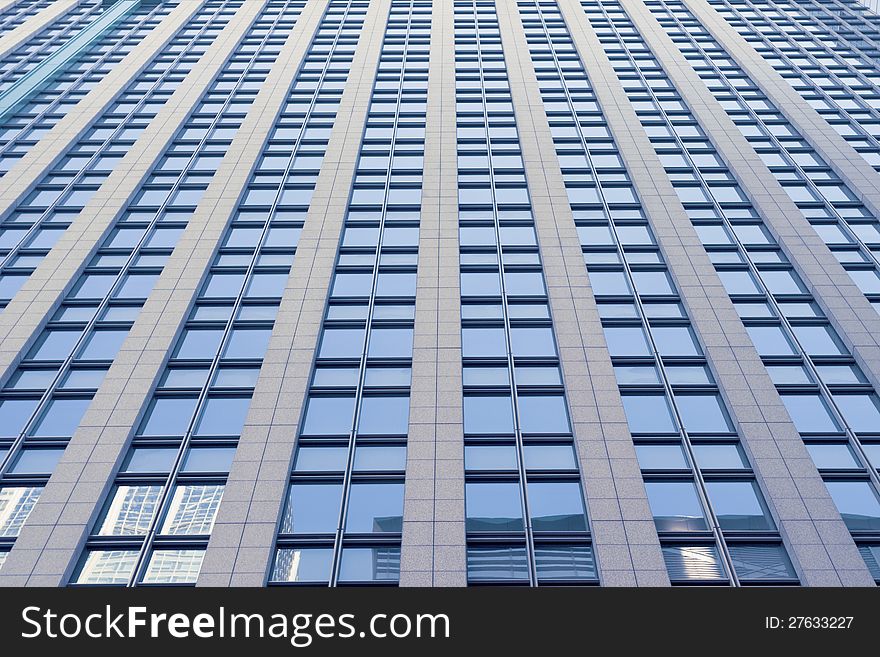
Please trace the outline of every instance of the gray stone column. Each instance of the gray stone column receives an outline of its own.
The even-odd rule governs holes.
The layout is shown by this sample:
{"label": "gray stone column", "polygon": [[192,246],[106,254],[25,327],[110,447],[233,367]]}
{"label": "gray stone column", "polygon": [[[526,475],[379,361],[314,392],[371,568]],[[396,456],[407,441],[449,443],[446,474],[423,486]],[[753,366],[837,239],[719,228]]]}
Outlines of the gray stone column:
{"label": "gray stone column", "polygon": [[[672,275],[706,355],[749,458],[803,584],[814,586],[870,585],[872,580],[773,384],[692,225],[658,157],[578,0],[560,0],[560,5],[582,59],[592,75],[593,88],[620,149]],[[640,30],[647,41],[646,30]]]}
{"label": "gray stone column", "polygon": [[669,586],[669,581],[640,471],[580,245],[519,13],[515,3],[499,2],[497,9],[519,135],[542,257],[547,288],[579,459],[601,583],[610,586]]}
{"label": "gray stone column", "polygon": [[464,586],[466,582],[461,357],[460,295],[458,252],[457,161],[453,0],[438,0],[433,3],[425,150],[409,430],[408,438],[400,586]]}
{"label": "gray stone column", "polygon": [[[300,28],[298,24],[217,171],[121,349],[20,534],[0,573],[0,586],[64,586],[127,449],[128,440],[147,405],[155,383],[211,259],[250,170],[249,163],[254,161],[266,131],[265,118],[277,112],[281,102],[272,94],[277,87],[286,91],[292,65],[299,60],[290,58]],[[46,258],[65,271],[47,278],[64,286],[72,280],[119,210],[223,65],[266,2],[246,2],[153,122],[154,132],[147,131],[132,150],[145,158],[123,167],[132,180],[121,178],[119,168],[113,173],[117,185],[96,208],[96,225],[81,237],[82,245],[56,249]],[[41,326],[45,316],[57,303],[61,292],[53,289],[53,298],[40,298],[40,316],[26,319],[29,325]],[[319,2],[312,0],[304,15]]]}
{"label": "gray stone column", "polygon": [[391,0],[379,0],[370,3],[303,230],[261,370],[198,581],[199,586],[264,586],[271,563],[278,524],[284,506],[299,423],[304,404],[322,320],[375,76]]}

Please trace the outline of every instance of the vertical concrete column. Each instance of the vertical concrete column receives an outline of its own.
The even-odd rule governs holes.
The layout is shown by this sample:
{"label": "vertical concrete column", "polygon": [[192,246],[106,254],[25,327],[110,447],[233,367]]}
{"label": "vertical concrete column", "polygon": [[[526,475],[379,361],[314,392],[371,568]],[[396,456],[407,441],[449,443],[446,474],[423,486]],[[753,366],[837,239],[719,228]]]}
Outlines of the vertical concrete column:
{"label": "vertical concrete column", "polygon": [[295,444],[337,251],[378,63],[378,59],[391,0],[380,0],[370,3],[303,230],[297,245],[297,251],[231,470],[198,582],[199,586],[264,586],[271,563],[279,518],[283,510]]}
{"label": "vertical concrete column", "polygon": [[840,336],[875,387],[880,386],[880,317],[766,166],[666,33],[641,0],[620,0],[623,6],[699,123],[710,137],[724,160],[780,245]]}
{"label": "vertical concrete column", "polygon": [[788,81],[784,78],[717,12],[704,0],[682,0],[686,6],[730,55],[735,60],[804,137],[840,176],[874,215],[880,217],[880,174],[814,109],[797,93]]}
{"label": "vertical concrete column", "polygon": [[[282,53],[210,184],[147,301],[25,525],[0,572],[0,586],[64,586],[112,482],[131,435],[149,399],[150,394],[218,242],[253,162],[266,129],[261,120],[277,111],[281,101],[271,102],[273,90],[280,84],[286,92],[291,62]],[[47,258],[59,272],[45,277],[60,284],[43,292],[35,302],[40,307],[18,320],[35,331],[60,298],[62,289],[73,282],[82,265],[100,241],[107,228],[194,105],[209,86],[266,2],[245,2],[111,177],[113,184],[95,206],[93,224],[70,248],[55,249]],[[296,29],[288,43],[295,42]]]}
{"label": "vertical concrete column", "polygon": [[[37,331],[68,290],[111,225],[175,133],[193,105],[198,101],[263,6],[264,1],[244,3],[214,42],[186,76],[183,81],[86,205],[0,316],[0,381],[5,380],[31,342],[38,337]],[[11,196],[14,182],[8,174],[3,180],[9,187]],[[57,158],[65,149],[59,144],[53,144]],[[65,119],[56,128],[64,124],[71,130],[77,130]],[[18,195],[27,190],[18,180]],[[4,211],[15,202],[0,203]],[[80,112],[72,112],[67,118],[81,117]],[[113,97],[107,97],[104,102],[109,103]]]}
{"label": "vertical concrete column", "polygon": [[601,583],[612,586],[669,586],[669,581],[642,478],[622,404],[564,184],[520,16],[514,2],[500,2],[497,10],[525,168],[535,219],[550,304],[579,459]]}
{"label": "vertical concrete column", "polygon": [[749,456],[756,478],[766,493],[768,503],[804,585],[869,585],[873,582],[773,384],[692,225],[658,157],[578,0],[560,0],[560,5],[580,55],[591,76],[593,88],[621,152],[695,330],[698,335],[727,406],[739,430],[741,442]]}
{"label": "vertical concrete column", "polygon": [[0,38],[0,58],[9,51],[17,47],[35,35],[47,26],[76,6],[79,0],[56,0],[44,9],[26,20],[19,26]]}
{"label": "vertical concrete column", "polygon": [[433,3],[425,150],[410,413],[408,438],[400,586],[462,586],[466,584],[461,358],[460,290],[458,260],[457,161],[453,0],[438,0]]}

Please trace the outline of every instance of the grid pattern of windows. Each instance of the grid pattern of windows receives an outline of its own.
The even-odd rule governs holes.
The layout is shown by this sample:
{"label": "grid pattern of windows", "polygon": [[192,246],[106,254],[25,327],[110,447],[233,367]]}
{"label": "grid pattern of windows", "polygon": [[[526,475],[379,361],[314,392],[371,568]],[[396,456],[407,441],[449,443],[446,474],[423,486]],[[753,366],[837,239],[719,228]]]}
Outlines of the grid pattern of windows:
{"label": "grid pattern of windows", "polygon": [[829,42],[791,18],[785,10],[796,3],[792,0],[777,2],[770,0],[721,0],[710,3],[761,55],[816,111],[876,169],[880,171],[880,75],[875,62],[866,61],[855,51],[839,41]]}
{"label": "grid pattern of windows", "polygon": [[649,0],[646,5],[779,182],[876,309],[880,310],[880,224],[859,199],[858,195],[846,185],[791,123],[680,0]]}
{"label": "grid pattern of windows", "polygon": [[21,158],[32,149],[41,138],[77,105],[80,100],[92,89],[180,3],[173,1],[155,4],[143,3],[123,18],[75,58],[66,63],[62,71],[30,98],[0,125],[0,176],[4,175]]}
{"label": "grid pattern of windows", "polygon": [[[245,418],[292,261],[304,209],[293,207],[262,210],[244,201],[223,237],[220,247],[139,426],[74,578],[76,584],[192,584],[196,579]],[[158,230],[173,230],[160,243],[176,239],[236,133],[305,5],[303,0],[273,0],[265,6],[162,157],[125,216],[141,221],[152,216]]]}
{"label": "grid pattern of windows", "polygon": [[[191,69],[217,37],[243,0],[207,0],[196,13],[101,115],[85,131],[84,135],[66,151],[64,155],[18,202],[0,221],[0,306],[5,307],[103,182],[177,88]],[[155,192],[147,191],[144,205],[154,200]]]}
{"label": "grid pattern of windows", "polygon": [[0,37],[23,25],[27,20],[51,5],[53,0],[18,0],[0,12]]}
{"label": "grid pattern of windows", "polygon": [[877,463],[871,463],[869,453],[880,436],[880,400],[749,201],[620,5],[614,0],[603,0],[601,7],[587,13],[651,141],[752,340],[825,481],[845,521],[858,540],[874,540],[880,527],[880,503],[877,496]]}
{"label": "grid pattern of windows", "polygon": [[[73,581],[77,584],[193,584],[196,579],[273,327],[311,195],[363,21],[363,11],[352,10],[347,2],[331,2],[269,137],[216,254],[131,445],[116,486],[106,502],[102,519],[96,524]],[[305,3],[288,0],[273,0],[263,11],[205,100],[206,106],[250,102],[287,39]],[[215,128],[205,124],[191,127],[209,135]]]}
{"label": "grid pattern of windows", "polygon": [[[432,3],[425,0],[392,0],[335,266],[309,390],[298,437],[289,491],[280,525],[271,583],[318,585],[397,585],[399,573],[415,305]],[[350,3],[362,11],[367,3]]]}
{"label": "grid pattern of windows", "polygon": [[74,4],[69,11],[57,18],[35,35],[11,51],[0,59],[0,93],[5,91],[79,33],[84,28],[99,17],[104,9],[102,0],[83,0]]}
{"label": "grid pattern of windows", "polygon": [[[699,343],[629,177],[556,3],[518,2],[531,53],[603,327],[668,570],[672,583],[728,585],[797,582],[777,531]],[[758,574],[745,554],[761,553],[778,564],[773,576]],[[607,42],[609,29],[602,24],[603,8],[613,3],[586,4],[601,39]]]}
{"label": "grid pattern of windows", "polygon": [[494,2],[461,0],[454,3],[462,360],[465,455],[465,498],[467,550],[468,584],[594,584],[598,581],[578,463],[516,123]]}
{"label": "grid pattern of windows", "polygon": [[[778,5],[781,10],[796,18],[798,24],[807,26],[809,30],[822,32],[846,49],[853,49],[869,61],[876,61],[880,56],[880,17],[877,13],[880,5],[877,0],[864,0],[860,3],[856,0],[799,0],[798,2]],[[867,10],[861,5],[866,5],[873,8],[873,12]]]}

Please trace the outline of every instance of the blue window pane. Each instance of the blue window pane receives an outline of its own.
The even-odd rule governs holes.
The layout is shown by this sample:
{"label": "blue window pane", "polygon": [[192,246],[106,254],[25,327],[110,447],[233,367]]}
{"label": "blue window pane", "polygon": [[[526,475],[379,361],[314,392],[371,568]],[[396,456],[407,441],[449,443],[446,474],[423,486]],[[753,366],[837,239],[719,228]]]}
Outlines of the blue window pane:
{"label": "blue window pane", "polygon": [[27,358],[31,360],[45,361],[54,360],[63,360],[68,357],[81,335],[81,331],[53,330],[48,330],[43,333],[28,354]]}
{"label": "blue window pane", "polygon": [[215,358],[223,336],[223,329],[186,329],[177,344],[173,358],[191,360],[209,360]]}
{"label": "blue window pane", "polygon": [[76,430],[86,410],[91,402],[91,398],[86,399],[76,398],[57,398],[52,400],[30,435],[40,437],[71,437]]}
{"label": "blue window pane", "polygon": [[359,358],[363,349],[364,335],[365,329],[361,328],[349,329],[335,329],[324,328],[318,355],[319,358]]}
{"label": "blue window pane", "polygon": [[861,433],[880,433],[880,407],[877,396],[873,394],[838,394],[833,397],[847,424],[855,431]]}
{"label": "blue window pane", "polygon": [[231,466],[236,450],[234,447],[193,447],[188,452],[183,462],[182,469],[183,472],[228,472]]}
{"label": "blue window pane", "polygon": [[643,395],[622,395],[622,401],[631,433],[666,433],[676,431],[676,426],[668,403],[664,395],[656,395],[647,394]]}
{"label": "blue window pane", "polygon": [[849,529],[853,531],[880,531],[880,501],[868,481],[827,481],[826,485],[844,521]]}
{"label": "blue window pane", "polygon": [[595,580],[597,576],[595,560],[591,546],[585,545],[548,544],[535,546],[535,557],[538,581],[555,580]]}
{"label": "blue window pane", "polygon": [[635,448],[640,467],[644,470],[648,470],[683,469],[688,467],[680,444],[637,444]]}
{"label": "blue window pane", "polygon": [[399,581],[400,559],[400,548],[393,546],[381,546],[377,547],[351,547],[343,549],[338,578],[341,583],[356,582],[395,582]]}
{"label": "blue window pane", "polygon": [[380,445],[378,446],[359,446],[356,450],[353,470],[357,472],[378,471],[404,471],[406,464],[406,446],[386,446]]}
{"label": "blue window pane", "polygon": [[320,484],[291,484],[288,496],[288,503],[281,521],[280,534],[291,534],[334,533],[338,525],[342,492],[342,483],[337,483]]}
{"label": "blue window pane", "polygon": [[735,571],[740,580],[745,581],[754,580],[758,581],[763,580],[791,579],[796,578],[794,569],[782,545],[770,545],[762,544],[754,545],[730,544],[729,550]]}
{"label": "blue window pane", "polygon": [[373,358],[409,358],[412,356],[413,328],[374,328],[370,334],[368,357]]}
{"label": "blue window pane", "polygon": [[800,395],[794,394],[783,394],[781,397],[788,412],[798,431],[804,433],[839,432],[840,428],[837,422],[833,417],[825,401],[819,395],[811,394]]}
{"label": "blue window pane", "polygon": [[64,448],[28,448],[21,451],[13,466],[8,471],[13,474],[51,474],[64,452]]}
{"label": "blue window pane", "polygon": [[140,447],[131,449],[122,468],[122,472],[139,473],[163,473],[170,472],[178,452],[178,448],[170,447],[161,447],[157,448],[147,447]]}
{"label": "blue window pane", "polygon": [[462,356],[482,358],[495,357],[505,357],[507,352],[504,328],[463,328],[462,333]]}
{"label": "blue window pane", "polygon": [[404,435],[408,432],[409,414],[409,397],[363,397],[358,428],[358,435]]}
{"label": "blue window pane", "polygon": [[522,531],[524,527],[522,512],[520,488],[518,483],[494,482],[469,482],[465,484],[466,492],[466,531]]}
{"label": "blue window pane", "polygon": [[87,340],[85,345],[76,357],[81,360],[113,360],[128,335],[128,330],[100,330],[94,332]]}
{"label": "blue window pane", "polygon": [[736,531],[761,530],[768,530],[776,528],[764,504],[763,500],[755,482],[743,481],[708,481],[706,485],[710,502],[722,529]]}
{"label": "blue window pane", "polygon": [[532,482],[528,483],[527,491],[532,526],[535,531],[587,531],[586,518],[581,490],[578,482]]}
{"label": "blue window pane", "polygon": [[557,355],[552,328],[547,327],[537,328],[511,328],[511,345],[514,356],[521,357],[541,357],[552,358]]}
{"label": "blue window pane", "polygon": [[195,435],[210,435],[239,436],[245,422],[251,399],[250,397],[213,397],[208,398],[195,429]]}
{"label": "blue window pane", "polygon": [[27,421],[31,416],[39,403],[38,399],[4,399],[0,401],[0,436],[5,437],[17,437],[24,428]]}
{"label": "blue window pane", "polygon": [[467,569],[469,581],[491,581],[495,580],[514,581],[526,581],[530,575],[525,546],[467,546]]}
{"label": "blue window pane", "polygon": [[329,581],[333,554],[332,548],[319,548],[312,548],[279,549],[276,553],[275,562],[270,580],[274,582],[307,582],[312,583]]}
{"label": "blue window pane", "polygon": [[647,341],[645,334],[642,328],[637,326],[612,326],[603,329],[609,353],[613,356],[617,357],[636,356],[648,356],[652,353]]}
{"label": "blue window pane", "polygon": [[345,527],[346,532],[359,533],[376,533],[401,532],[402,526],[404,483],[356,483],[351,485]]}
{"label": "blue window pane", "polygon": [[464,432],[470,434],[512,434],[514,429],[511,399],[509,395],[500,396],[464,396]]}
{"label": "blue window pane", "polygon": [[269,341],[272,332],[271,329],[235,329],[232,333],[226,347],[223,358],[252,359],[261,359],[264,357]]}
{"label": "blue window pane", "polygon": [[305,413],[305,419],[302,432],[303,435],[348,435],[351,431],[353,420],[355,397],[313,397],[309,399]]}
{"label": "blue window pane", "polygon": [[186,431],[188,427],[197,403],[197,398],[168,398],[164,397],[154,399],[141,425],[139,435],[164,436],[182,436]]}
{"label": "blue window pane", "polygon": [[280,298],[284,291],[288,278],[288,273],[255,273],[247,287],[245,296],[249,298],[258,297],[265,297]]}
{"label": "blue window pane", "polygon": [[729,418],[718,395],[689,395],[681,394],[674,397],[685,429],[690,433],[710,433],[733,432],[733,427]]}
{"label": "blue window pane", "polygon": [[693,482],[671,481],[648,481],[645,485],[654,520],[658,531],[705,531],[708,526]]}
{"label": "blue window pane", "polygon": [[518,400],[520,415],[520,426],[523,433],[570,433],[570,427],[565,400],[562,395],[543,395],[539,396],[521,395]]}

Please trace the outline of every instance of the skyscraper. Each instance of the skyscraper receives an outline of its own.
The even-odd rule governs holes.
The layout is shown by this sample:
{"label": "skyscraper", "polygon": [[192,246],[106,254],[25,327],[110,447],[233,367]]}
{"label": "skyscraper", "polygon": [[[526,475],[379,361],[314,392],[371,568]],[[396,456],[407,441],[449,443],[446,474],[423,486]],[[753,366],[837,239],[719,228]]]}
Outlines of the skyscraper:
{"label": "skyscraper", "polygon": [[880,579],[880,18],[852,0],[0,0],[0,586],[560,585],[873,586]]}

